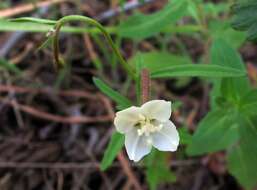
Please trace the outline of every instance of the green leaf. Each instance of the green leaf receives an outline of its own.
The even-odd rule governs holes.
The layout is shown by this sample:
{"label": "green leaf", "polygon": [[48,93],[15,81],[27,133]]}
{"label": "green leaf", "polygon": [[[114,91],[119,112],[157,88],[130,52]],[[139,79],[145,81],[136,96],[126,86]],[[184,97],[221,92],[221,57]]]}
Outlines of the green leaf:
{"label": "green leaf", "polygon": [[178,128],[179,135],[180,139],[180,144],[187,145],[191,144],[192,140],[192,136],[186,128],[187,127],[180,127],[182,128]]}
{"label": "green leaf", "polygon": [[219,110],[212,111],[208,113],[198,126],[196,131],[193,136],[191,143],[186,150],[189,155],[198,155],[215,152],[217,151],[226,149],[233,144],[238,140],[238,125],[236,121],[236,116],[224,109],[217,109]]}
{"label": "green leaf", "polygon": [[252,189],[252,190],[257,188],[257,145],[256,141],[257,137],[257,129],[256,122],[254,122],[249,118],[244,118],[239,129],[240,136],[240,140],[238,145],[232,150],[228,156],[228,166],[229,170],[236,178],[239,182],[241,184],[248,189]]}
{"label": "green leaf", "polygon": [[222,39],[232,46],[234,48],[239,48],[244,43],[246,38],[246,34],[244,32],[240,32],[235,30],[231,28],[230,23],[226,21],[217,20],[213,20],[209,22],[210,35],[212,36],[212,39],[217,39],[221,37],[222,35]]}
{"label": "green leaf", "polygon": [[257,4],[256,0],[250,0],[246,1],[241,1],[241,2],[234,5],[232,10],[233,10],[234,15],[232,23],[232,27],[237,30],[246,31],[247,31],[247,39],[250,40],[256,40],[257,38]]}
{"label": "green leaf", "polygon": [[56,21],[52,20],[39,18],[31,17],[19,17],[21,18],[9,19],[9,21],[14,22],[22,22],[26,23],[30,22],[34,23],[45,24],[53,25],[56,24]]}
{"label": "green leaf", "polygon": [[187,3],[183,0],[179,0],[181,1],[172,2],[174,1],[168,3],[162,10],[156,13],[149,15],[145,15],[138,13],[128,18],[128,20],[122,22],[118,27],[118,34],[123,37],[138,39],[146,38],[154,35],[158,33],[168,25],[174,23],[179,19],[185,14],[186,10]]}
{"label": "green leaf", "polygon": [[[225,40],[221,39],[215,39],[213,43],[211,49],[211,63],[212,65],[216,65],[228,67],[239,70],[242,72],[246,73],[246,69],[244,64],[238,52],[235,51]],[[221,83],[217,83],[221,88],[221,96],[225,97],[230,101],[235,102],[235,103],[239,101],[240,97],[241,97],[246,93],[249,91],[250,87],[249,82],[247,76],[243,77],[237,78],[230,78],[222,79]]]}
{"label": "green leaf", "polygon": [[166,158],[167,154],[166,154],[155,149],[153,149],[150,154],[150,155],[146,157],[145,162],[146,160],[146,168],[147,166],[146,175],[146,179],[150,188],[150,190],[156,190],[158,184],[168,182],[174,182],[176,181],[176,177],[172,171],[170,170],[169,165]]}
{"label": "green leaf", "polygon": [[159,78],[178,77],[211,77],[215,78],[226,77],[238,77],[246,75],[246,72],[238,69],[235,69],[228,67],[216,65],[198,64],[192,64],[190,65],[179,65],[171,66],[168,68],[163,69],[153,72],[151,75],[152,78]]}
{"label": "green leaf", "polygon": [[16,65],[11,63],[4,59],[0,58],[0,67],[2,67],[9,71],[10,71],[18,75],[20,75],[22,72]]}
{"label": "green leaf", "polygon": [[123,96],[119,93],[111,88],[101,80],[95,77],[94,76],[93,81],[94,83],[99,90],[110,98],[117,103],[120,109],[124,109],[130,107],[132,104],[130,100]]}
{"label": "green leaf", "polygon": [[242,98],[240,102],[240,111],[245,114],[250,115],[257,115],[257,89],[253,89],[255,90],[252,90],[244,96]]}
{"label": "green leaf", "polygon": [[207,14],[214,17],[218,17],[220,15],[218,14],[226,13],[228,12],[230,7],[229,3],[225,2],[213,3],[215,2],[207,2],[203,4],[204,11],[205,13],[203,14]]}
{"label": "green leaf", "polygon": [[[53,28],[53,25],[51,24],[46,24],[31,22],[13,22],[6,20],[0,18],[0,31],[17,31],[36,32],[47,32]],[[66,26],[62,27],[61,31],[67,33],[74,33],[78,34],[85,33],[92,33],[97,34],[102,32],[97,29],[98,28],[93,28],[77,27],[73,27]],[[106,26],[106,30],[110,33],[114,33],[115,32],[115,28],[107,27]]]}
{"label": "green leaf", "polygon": [[117,155],[121,150],[124,144],[125,136],[117,132],[114,132],[112,135],[111,139],[104,154],[104,156],[102,160],[100,165],[100,169],[103,171],[107,169],[112,163]]}
{"label": "green leaf", "polygon": [[165,69],[171,66],[176,65],[190,64],[193,62],[188,58],[184,57],[175,55],[173,55],[167,52],[163,52],[153,51],[154,52],[142,53],[138,53],[133,57],[129,61],[129,63],[135,65],[138,61],[139,60],[143,60],[141,66],[141,68],[146,68],[151,72],[157,71],[157,70],[161,69]]}

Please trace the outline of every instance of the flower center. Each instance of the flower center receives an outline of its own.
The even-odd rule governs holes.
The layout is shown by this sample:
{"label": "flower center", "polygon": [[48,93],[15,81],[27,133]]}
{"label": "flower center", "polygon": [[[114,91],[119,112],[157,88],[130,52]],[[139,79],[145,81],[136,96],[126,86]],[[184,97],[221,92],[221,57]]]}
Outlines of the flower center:
{"label": "flower center", "polygon": [[152,133],[156,132],[161,130],[163,126],[162,124],[157,123],[155,119],[151,119],[147,117],[143,116],[145,115],[140,114],[139,116],[140,120],[139,121],[136,125],[137,128],[138,126],[137,132],[139,136],[145,135],[148,136]]}

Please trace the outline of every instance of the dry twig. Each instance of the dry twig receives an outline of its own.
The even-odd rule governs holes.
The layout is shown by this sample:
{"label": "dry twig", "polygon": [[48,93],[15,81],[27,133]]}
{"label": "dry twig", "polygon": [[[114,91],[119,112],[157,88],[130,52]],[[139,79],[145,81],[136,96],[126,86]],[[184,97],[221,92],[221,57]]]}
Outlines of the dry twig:
{"label": "dry twig", "polygon": [[9,17],[24,13],[31,11],[37,8],[40,8],[45,7],[50,5],[59,3],[64,2],[69,0],[45,0],[47,1],[42,1],[38,2],[25,4],[14,7],[9,8],[4,10],[1,10],[0,15],[0,17]]}
{"label": "dry twig", "polygon": [[62,123],[67,123],[71,124],[78,123],[97,123],[108,122],[112,121],[112,116],[108,115],[102,116],[88,117],[90,116],[74,116],[68,117],[70,116],[64,116],[56,115],[41,111],[32,107],[25,105],[20,104],[13,100],[0,99],[0,101],[4,103],[12,106],[19,110],[20,110],[29,114],[35,117],[55,122]]}

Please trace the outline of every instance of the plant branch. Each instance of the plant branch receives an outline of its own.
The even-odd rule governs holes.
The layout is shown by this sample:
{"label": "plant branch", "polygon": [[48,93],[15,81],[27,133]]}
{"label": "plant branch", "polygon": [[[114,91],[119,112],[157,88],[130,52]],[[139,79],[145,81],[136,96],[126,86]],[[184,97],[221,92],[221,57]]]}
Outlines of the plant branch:
{"label": "plant branch", "polygon": [[99,29],[103,34],[107,40],[123,67],[134,80],[136,79],[135,73],[133,68],[126,62],[112,40],[111,36],[109,34],[101,24],[95,20],[91,18],[83,16],[77,15],[69,15],[71,16],[66,16],[57,21],[53,35],[53,42],[54,54],[54,58],[58,68],[62,67],[64,64],[63,60],[60,59],[59,54],[59,42],[58,44],[59,34],[62,26],[67,23],[73,21],[79,21],[87,23],[92,25]]}

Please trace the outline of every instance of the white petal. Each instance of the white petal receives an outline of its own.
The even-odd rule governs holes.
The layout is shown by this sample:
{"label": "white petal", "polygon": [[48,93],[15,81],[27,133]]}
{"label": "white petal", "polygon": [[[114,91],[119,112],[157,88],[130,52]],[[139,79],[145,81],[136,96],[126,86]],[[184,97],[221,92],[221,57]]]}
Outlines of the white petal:
{"label": "white petal", "polygon": [[137,131],[136,129],[133,129],[126,133],[125,140],[125,144],[126,150],[130,160],[134,160],[136,162],[140,160],[143,157],[149,153],[150,153],[151,149],[151,144],[147,143],[146,138],[144,135],[140,136],[138,136]]}
{"label": "white petal", "polygon": [[153,100],[148,102],[147,102],[141,106],[142,112],[144,115],[152,119],[156,119],[156,120],[164,122],[168,121],[171,115],[171,102],[163,100]]}
{"label": "white petal", "polygon": [[179,135],[175,126],[171,121],[166,121],[168,122],[163,123],[163,128],[158,132],[152,134],[152,143],[154,147],[161,151],[176,151],[179,143]]}
{"label": "white petal", "polygon": [[138,107],[133,106],[131,107],[121,111],[117,112],[115,117],[114,120],[114,124],[118,132],[123,133],[125,133],[132,129],[134,124],[135,125],[138,122],[139,118],[140,108]]}

